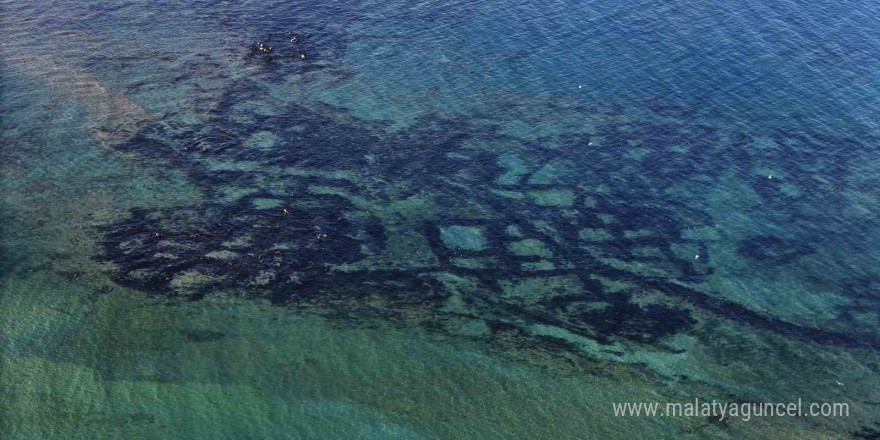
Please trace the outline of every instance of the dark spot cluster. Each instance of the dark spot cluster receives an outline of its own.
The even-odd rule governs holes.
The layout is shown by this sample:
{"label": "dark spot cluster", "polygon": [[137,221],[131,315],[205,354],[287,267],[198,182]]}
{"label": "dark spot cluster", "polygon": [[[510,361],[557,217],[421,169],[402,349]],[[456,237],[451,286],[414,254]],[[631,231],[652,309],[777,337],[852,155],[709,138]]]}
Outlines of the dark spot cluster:
{"label": "dark spot cluster", "polygon": [[[337,200],[335,204],[315,201],[318,207],[307,210],[290,207],[262,210],[253,207],[258,194],[229,205],[215,205],[200,211],[134,211],[131,218],[121,223],[106,226],[106,258],[116,262],[120,270],[119,283],[147,291],[174,293],[174,276],[193,270],[217,280],[200,286],[190,296],[200,298],[207,291],[228,286],[246,287],[253,285],[302,284],[327,273],[329,265],[355,261],[359,255],[357,232],[351,222],[344,217],[345,200]],[[260,274],[267,278],[260,280]]]}
{"label": "dark spot cluster", "polygon": [[789,263],[813,252],[811,247],[800,242],[775,236],[755,236],[745,240],[738,246],[737,251],[740,255],[762,263],[775,265]]}
{"label": "dark spot cluster", "polygon": [[[564,134],[531,142],[503,133],[498,124],[524,110],[515,105],[478,118],[443,115],[425,116],[407,130],[389,133],[385,124],[359,120],[339,109],[310,107],[272,101],[263,87],[245,79],[230,88],[209,125],[170,133],[152,125],[118,148],[163,160],[183,171],[207,192],[204,205],[181,210],[136,210],[128,220],[106,226],[106,258],[119,266],[119,282],[149,292],[198,298],[219,291],[244,291],[283,306],[350,320],[373,318],[418,322],[428,328],[449,332],[450,323],[464,315],[484,322],[492,334],[515,334],[528,339],[531,324],[552,326],[609,344],[621,339],[648,344],[695,327],[694,309],[803,340],[850,346],[879,346],[878,341],[794,325],[691,287],[713,272],[712,258],[704,241],[689,237],[687,231],[714,227],[700,194],[669,194],[682,183],[717,182],[721,163],[758,188],[769,183],[751,180],[752,169],[766,162],[784,163],[786,175],[797,175],[801,166],[826,167],[835,179],[847,160],[811,153],[802,136],[787,135],[776,140],[780,150],[752,148],[753,139],[742,133],[721,134],[708,126],[668,122],[605,124],[589,135]],[[736,251],[749,260],[772,265],[790,263],[814,250],[802,240],[760,235],[743,240]],[[420,252],[422,264],[405,267],[393,261],[398,252]],[[782,204],[784,221],[804,216],[797,204]],[[523,168],[511,175],[504,158],[513,155]],[[230,198],[223,188],[250,189],[245,195]],[[466,231],[451,244],[442,230]],[[769,204],[779,199],[765,189],[755,190]],[[415,212],[405,210],[415,200],[429,201]],[[783,160],[794,150],[800,163]],[[286,169],[313,170],[309,173],[287,173]],[[804,179],[803,187],[822,186]]]}

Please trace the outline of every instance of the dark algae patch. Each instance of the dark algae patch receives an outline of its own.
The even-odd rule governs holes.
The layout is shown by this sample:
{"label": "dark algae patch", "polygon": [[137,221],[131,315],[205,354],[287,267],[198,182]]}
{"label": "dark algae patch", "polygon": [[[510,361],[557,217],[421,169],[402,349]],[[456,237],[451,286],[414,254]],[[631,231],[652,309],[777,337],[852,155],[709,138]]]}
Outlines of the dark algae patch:
{"label": "dark algae patch", "polygon": [[800,257],[814,252],[809,246],[796,241],[773,236],[756,236],[746,240],[737,248],[737,252],[741,255],[763,263],[780,264],[788,263],[796,260]]}
{"label": "dark algae patch", "polygon": [[[397,321],[415,313],[424,327],[449,330],[445,322],[461,316],[528,329],[535,325],[548,326],[605,343],[621,340],[646,343],[690,330],[696,323],[695,309],[802,340],[835,345],[878,348],[877,337],[857,337],[786,322],[697,287],[715,270],[706,240],[692,231],[713,229],[714,221],[697,196],[670,196],[672,190],[684,184],[720,178],[713,163],[730,163],[759,196],[772,202],[779,196],[767,187],[782,179],[755,179],[752,170],[767,162],[790,164],[789,175],[798,175],[798,166],[844,168],[845,164],[802,153],[793,146],[813,138],[780,132],[774,149],[749,148],[754,139],[740,132],[723,133],[702,125],[656,122],[599,125],[592,134],[567,134],[533,142],[505,134],[500,125],[520,111],[517,107],[480,119],[445,114],[425,116],[404,130],[389,131],[383,123],[360,120],[332,106],[306,107],[269,98],[263,85],[245,79],[230,88],[210,124],[169,134],[158,126],[148,126],[137,136],[117,147],[184,170],[205,192],[207,203],[186,209],[133,210],[129,219],[104,226],[105,258],[118,265],[117,282],[148,293],[200,299],[215,292],[243,292],[252,298],[267,298],[279,305],[337,317],[378,316]],[[736,254],[761,264],[783,266],[811,253],[813,248],[799,240],[758,234],[740,241]],[[775,206],[776,214],[797,223],[804,205],[829,202],[825,199]],[[567,110],[585,118],[603,109],[576,108]],[[630,157],[641,157],[639,168],[619,168]],[[799,166],[778,158],[798,153]],[[859,158],[859,149],[854,147],[841,157]],[[804,179],[801,187],[820,186],[824,183]]]}

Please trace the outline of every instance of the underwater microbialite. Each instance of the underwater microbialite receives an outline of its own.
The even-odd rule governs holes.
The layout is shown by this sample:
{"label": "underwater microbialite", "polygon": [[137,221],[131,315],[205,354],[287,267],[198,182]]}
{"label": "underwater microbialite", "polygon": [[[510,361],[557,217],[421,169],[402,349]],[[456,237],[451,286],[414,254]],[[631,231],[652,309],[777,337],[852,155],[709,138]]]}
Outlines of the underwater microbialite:
{"label": "underwater microbialite", "polygon": [[[877,337],[862,337],[790,323],[705,291],[700,284],[716,270],[705,238],[692,232],[714,229],[713,216],[701,208],[701,195],[676,193],[684,184],[714,184],[726,178],[715,171],[720,162],[755,191],[782,221],[797,223],[805,216],[826,216],[833,225],[835,207],[816,211],[815,205],[838,207],[838,193],[826,191],[825,185],[843,185],[844,169],[865,153],[854,147],[833,158],[806,153],[802,143],[833,141],[819,135],[778,132],[774,148],[749,148],[755,140],[743,133],[662,119],[620,123],[610,116],[615,110],[573,106],[564,110],[576,116],[601,115],[606,120],[590,132],[525,139],[504,131],[506,121],[537,110],[499,103],[496,113],[467,117],[445,114],[423,116],[405,130],[389,131],[385,123],[360,120],[333,106],[311,107],[270,98],[264,84],[243,78],[230,88],[208,124],[172,133],[154,124],[115,148],[158,159],[184,171],[206,192],[206,203],[183,210],[135,210],[126,221],[105,225],[105,259],[118,264],[117,282],[149,293],[197,299],[219,292],[269,299],[276,304],[340,318],[379,317],[392,320],[412,319],[429,328],[447,332],[449,322],[465,317],[485,322],[488,328],[517,328],[525,338],[535,337],[535,328],[550,328],[608,345],[620,340],[643,345],[690,330],[698,323],[697,315],[708,313],[798,339],[843,346],[880,347]],[[784,265],[812,252],[812,247],[788,238],[758,234],[740,241],[738,255],[766,264]],[[786,164],[785,179],[755,179],[755,170],[767,163]],[[793,181],[806,194],[819,194],[798,204],[778,202]],[[828,182],[800,177],[800,166],[832,170]],[[305,69],[285,60],[277,69]],[[325,64],[307,68],[335,75]],[[781,160],[794,154],[798,161]]]}

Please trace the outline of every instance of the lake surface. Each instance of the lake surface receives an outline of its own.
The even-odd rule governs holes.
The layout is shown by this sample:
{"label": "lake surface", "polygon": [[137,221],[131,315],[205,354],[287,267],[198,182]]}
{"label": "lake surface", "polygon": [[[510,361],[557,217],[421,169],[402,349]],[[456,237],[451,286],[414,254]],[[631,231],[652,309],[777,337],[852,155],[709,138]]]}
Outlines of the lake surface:
{"label": "lake surface", "polygon": [[[29,2],[0,0],[0,432],[9,439],[599,439],[668,438],[867,439],[880,437],[880,59],[880,7],[869,1],[612,2],[428,1],[349,2],[67,1]],[[615,417],[612,403],[689,402],[845,402],[848,417]]]}

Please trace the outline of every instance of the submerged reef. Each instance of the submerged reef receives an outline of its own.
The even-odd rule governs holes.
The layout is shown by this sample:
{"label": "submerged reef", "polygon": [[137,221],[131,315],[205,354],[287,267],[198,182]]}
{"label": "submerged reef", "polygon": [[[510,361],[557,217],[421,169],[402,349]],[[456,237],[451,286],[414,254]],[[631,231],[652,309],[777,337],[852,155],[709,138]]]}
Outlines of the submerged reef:
{"label": "submerged reef", "polygon": [[796,241],[773,236],[755,236],[743,241],[737,250],[739,254],[753,259],[758,261],[779,264],[791,262],[802,256],[814,252],[810,247]]}
{"label": "submerged reef", "polygon": [[[717,269],[710,245],[722,236],[702,190],[733,180],[754,197],[738,208],[763,219],[761,209],[772,211],[774,221],[796,226],[789,237],[760,233],[740,240],[735,253],[751,264],[785,266],[815,251],[805,238],[819,233],[834,240],[833,225],[841,218],[845,196],[830,188],[847,185],[846,168],[867,154],[850,140],[780,130],[767,139],[685,122],[670,116],[670,108],[647,109],[645,119],[619,121],[619,110],[544,103],[545,108],[525,107],[501,100],[481,115],[431,114],[404,129],[391,131],[386,123],[359,119],[339,108],[276,98],[264,83],[245,79],[234,83],[206,125],[174,130],[153,123],[115,147],[184,171],[204,190],[206,203],[178,210],[133,210],[129,219],[104,226],[105,259],[118,265],[117,282],[151,294],[198,300],[208,295],[243,295],[299,310],[351,320],[378,318],[421,325],[434,330],[480,337],[501,333],[529,340],[575,341],[561,346],[577,348],[579,342],[650,344],[693,328],[702,316],[714,315],[796,339],[839,346],[880,348],[878,338],[806,326],[754,310],[707,288],[705,282]],[[512,128],[541,112],[558,112],[575,121],[557,132],[528,137]],[[876,297],[867,299],[855,282],[850,289],[869,310],[877,311]],[[824,179],[810,178],[803,169],[822,171]],[[870,227],[876,218],[849,218]],[[773,165],[777,178],[768,178],[764,168]],[[840,319],[855,319],[841,308]],[[345,75],[325,69],[329,78]],[[835,155],[817,153],[831,146]]]}

